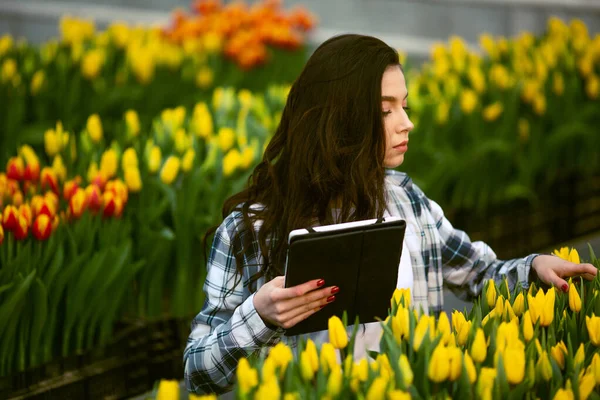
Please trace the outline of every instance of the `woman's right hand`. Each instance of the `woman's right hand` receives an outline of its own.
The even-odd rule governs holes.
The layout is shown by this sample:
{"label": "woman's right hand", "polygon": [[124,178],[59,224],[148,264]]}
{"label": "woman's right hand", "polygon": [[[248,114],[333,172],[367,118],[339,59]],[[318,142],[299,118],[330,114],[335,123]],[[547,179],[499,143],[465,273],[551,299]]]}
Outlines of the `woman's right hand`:
{"label": "woman's right hand", "polygon": [[323,280],[312,280],[303,284],[288,288],[284,288],[284,276],[278,276],[265,284],[255,293],[253,301],[255,309],[261,317],[266,323],[288,329],[320,310],[326,305],[335,300],[335,294],[339,292],[339,287],[333,286],[322,288],[325,283]]}

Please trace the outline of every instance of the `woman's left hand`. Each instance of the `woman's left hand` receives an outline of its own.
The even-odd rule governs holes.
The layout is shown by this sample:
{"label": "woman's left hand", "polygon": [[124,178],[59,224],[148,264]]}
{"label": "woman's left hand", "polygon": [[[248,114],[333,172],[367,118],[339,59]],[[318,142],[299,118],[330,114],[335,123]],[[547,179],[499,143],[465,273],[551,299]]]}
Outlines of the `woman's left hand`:
{"label": "woman's left hand", "polygon": [[593,280],[599,270],[591,264],[587,263],[576,264],[565,260],[555,256],[545,255],[540,255],[535,258],[531,267],[534,269],[541,281],[549,285],[552,285],[566,293],[570,288],[565,278],[577,276],[581,276],[585,279],[589,280]]}

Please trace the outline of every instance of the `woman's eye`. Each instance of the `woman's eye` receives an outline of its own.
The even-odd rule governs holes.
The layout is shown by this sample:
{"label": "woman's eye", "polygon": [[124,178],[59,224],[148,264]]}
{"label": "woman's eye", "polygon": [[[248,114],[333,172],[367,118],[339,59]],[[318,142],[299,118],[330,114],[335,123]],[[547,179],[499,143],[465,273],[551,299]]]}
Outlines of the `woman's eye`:
{"label": "woman's eye", "polygon": [[391,114],[391,111],[382,111],[383,115],[386,116]]}

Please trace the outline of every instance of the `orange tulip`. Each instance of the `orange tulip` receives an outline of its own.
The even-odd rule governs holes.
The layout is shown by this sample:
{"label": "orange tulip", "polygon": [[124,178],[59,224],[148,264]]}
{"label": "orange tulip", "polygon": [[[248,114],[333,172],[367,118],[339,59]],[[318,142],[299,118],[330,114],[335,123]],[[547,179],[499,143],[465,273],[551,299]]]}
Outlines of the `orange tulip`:
{"label": "orange tulip", "polygon": [[29,226],[27,222],[26,217],[20,214],[18,216],[18,221],[17,225],[13,231],[16,240],[23,240],[27,237],[29,229]]}
{"label": "orange tulip", "polygon": [[116,197],[120,198],[123,204],[126,204],[128,200],[128,190],[126,185],[122,180],[115,180],[109,181],[106,185],[105,191],[109,191],[113,193]]}
{"label": "orange tulip", "polygon": [[23,180],[24,176],[25,168],[23,160],[19,157],[13,157],[8,160],[6,170],[7,170],[6,174],[8,179],[12,179],[18,181]]}
{"label": "orange tulip", "polygon": [[59,198],[57,194],[53,192],[49,191],[45,193],[44,198],[49,204],[53,206],[53,210],[57,210],[59,206]]}
{"label": "orange tulip", "polygon": [[21,206],[23,204],[24,200],[24,198],[22,192],[19,190],[18,190],[13,194],[12,199],[12,204],[17,207]]}
{"label": "orange tulip", "polygon": [[1,223],[0,226],[0,245],[2,245],[4,238],[4,230]]}
{"label": "orange tulip", "polygon": [[52,232],[52,227],[51,220],[49,216],[45,214],[40,214],[35,220],[32,228],[32,232],[36,239],[41,240],[47,240]]}
{"label": "orange tulip", "polygon": [[16,207],[9,205],[4,209],[3,216],[3,225],[5,229],[10,231],[15,229],[18,225],[19,213]]}
{"label": "orange tulip", "polygon": [[89,184],[85,189],[86,199],[88,207],[94,214],[99,211],[102,207],[102,200],[101,196],[102,196],[101,192],[97,185],[93,184]]}
{"label": "orange tulip", "polygon": [[26,167],[23,176],[25,181],[36,181],[39,179],[40,175],[40,164],[37,162],[33,163],[29,163]]}
{"label": "orange tulip", "polygon": [[69,204],[69,212],[70,216],[74,218],[78,218],[82,215],[85,210],[87,205],[86,202],[86,195],[84,190],[80,188],[76,188],[74,194],[70,197]]}
{"label": "orange tulip", "polygon": [[49,167],[44,167],[41,172],[41,187],[43,190],[50,189],[55,193],[59,193],[58,179],[53,169]]}

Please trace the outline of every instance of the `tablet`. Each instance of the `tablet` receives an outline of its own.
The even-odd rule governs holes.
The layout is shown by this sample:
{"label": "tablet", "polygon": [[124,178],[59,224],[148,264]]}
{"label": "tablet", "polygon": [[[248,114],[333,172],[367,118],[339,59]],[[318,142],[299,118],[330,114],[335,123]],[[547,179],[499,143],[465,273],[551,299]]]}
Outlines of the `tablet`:
{"label": "tablet", "polygon": [[348,322],[352,324],[357,315],[361,323],[374,322],[377,318],[386,319],[390,301],[396,286],[403,240],[406,226],[405,221],[398,217],[389,217],[381,220],[373,219],[291,231],[288,238],[288,250],[285,271],[285,287],[292,287],[314,279],[325,279],[325,286],[337,286],[341,289],[336,295],[336,300],[308,318],[285,332],[287,336],[326,330],[329,318],[335,314],[341,318],[345,309],[348,314]]}

